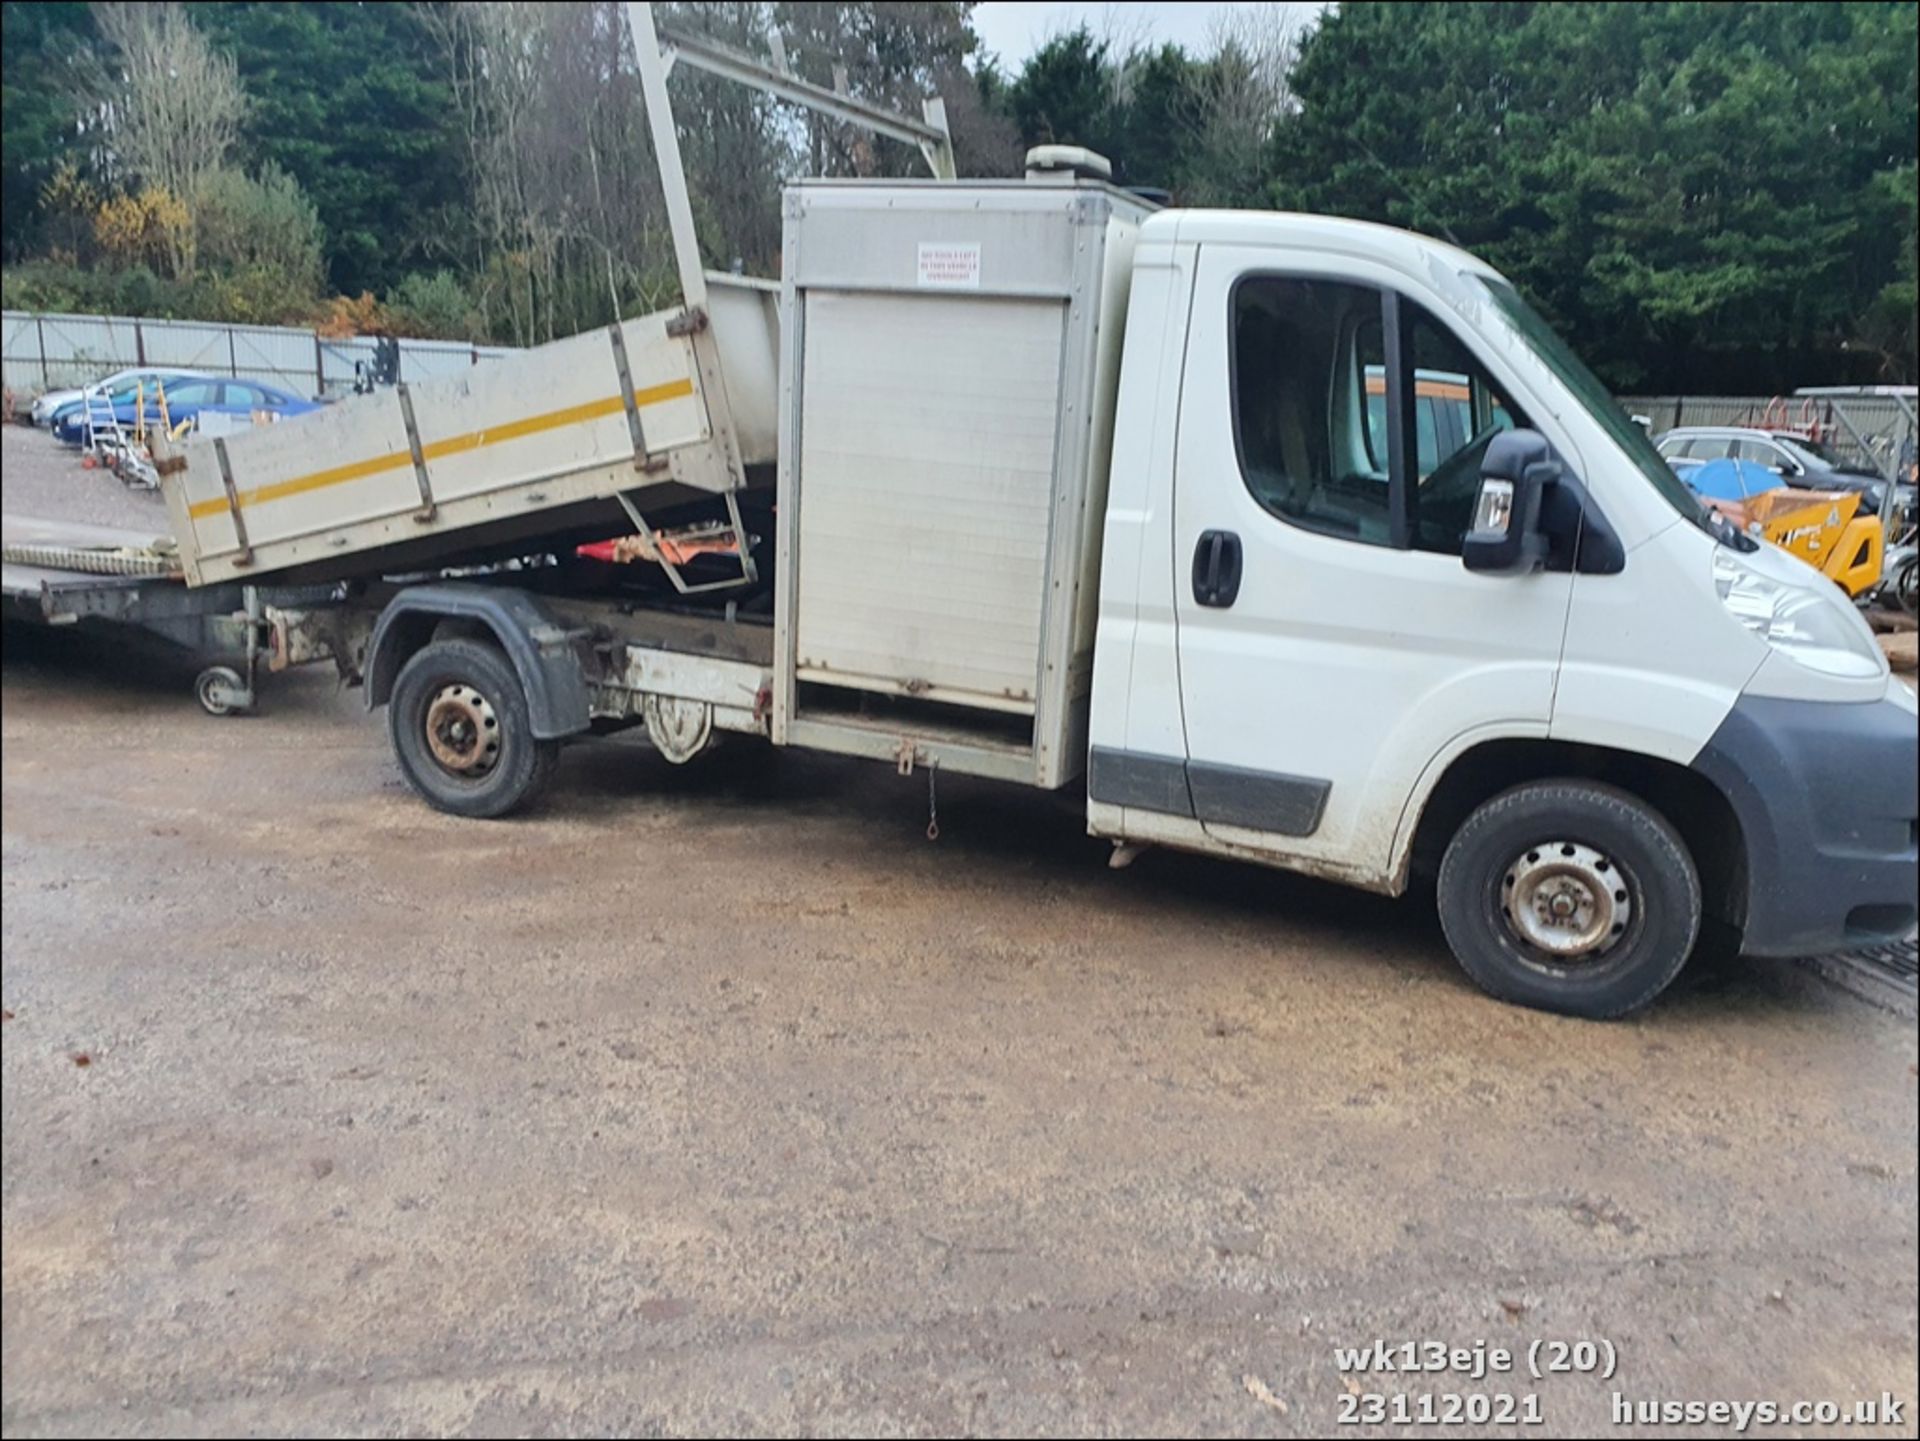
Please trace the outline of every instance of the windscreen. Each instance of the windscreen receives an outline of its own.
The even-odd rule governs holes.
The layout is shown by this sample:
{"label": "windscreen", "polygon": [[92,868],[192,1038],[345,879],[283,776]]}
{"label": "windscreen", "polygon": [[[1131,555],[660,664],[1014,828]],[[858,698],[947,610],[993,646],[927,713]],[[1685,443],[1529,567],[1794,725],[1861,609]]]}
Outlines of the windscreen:
{"label": "windscreen", "polygon": [[1553,330],[1505,280],[1475,276],[1497,309],[1633,462],[1649,482],[1683,517],[1712,533],[1697,497],[1667,464],[1641,426],[1629,418],[1608,389]]}

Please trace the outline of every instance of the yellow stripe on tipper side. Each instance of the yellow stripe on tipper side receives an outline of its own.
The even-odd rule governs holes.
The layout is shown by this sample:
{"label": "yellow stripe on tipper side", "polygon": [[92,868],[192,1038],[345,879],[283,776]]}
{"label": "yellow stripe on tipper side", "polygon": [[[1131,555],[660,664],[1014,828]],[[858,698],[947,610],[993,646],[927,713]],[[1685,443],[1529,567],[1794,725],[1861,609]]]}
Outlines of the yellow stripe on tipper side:
{"label": "yellow stripe on tipper side", "polygon": [[[423,459],[429,461],[620,413],[624,408],[621,396],[612,396],[425,444],[422,448]],[[411,466],[413,460],[409,451],[399,451],[263,486],[237,491],[237,501],[242,507],[256,505]],[[634,391],[635,404],[642,407],[691,396],[695,392],[691,379],[677,379]],[[191,518],[200,519],[228,512],[225,496],[195,503],[188,508]]]}
{"label": "yellow stripe on tipper side", "polygon": [[[411,453],[399,452],[369,459],[256,489],[236,492],[238,503],[243,506],[286,497],[411,465]],[[190,505],[189,514],[196,519],[226,513],[229,505],[224,497]]]}

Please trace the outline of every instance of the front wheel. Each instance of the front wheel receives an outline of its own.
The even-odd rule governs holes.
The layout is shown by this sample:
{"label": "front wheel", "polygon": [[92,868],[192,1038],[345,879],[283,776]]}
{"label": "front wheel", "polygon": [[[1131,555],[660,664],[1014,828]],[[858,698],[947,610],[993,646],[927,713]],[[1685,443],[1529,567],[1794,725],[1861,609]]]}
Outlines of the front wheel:
{"label": "front wheel", "polygon": [[1702,920],[1698,874],[1682,840],[1665,818],[1624,790],[1589,782],[1555,781],[1518,786],[1480,806],[1456,832],[1442,859],[1437,892],[1441,922],[1454,956],[1479,985],[1497,997],[1528,1006],[1593,1019],[1618,1018],[1647,1004],[1675,978],[1692,949]]}
{"label": "front wheel", "polygon": [[518,676],[504,654],[492,645],[469,639],[446,639],[428,645],[409,659],[396,679],[388,706],[389,731],[396,756],[411,785],[437,809],[466,817],[491,818],[506,815],[531,799],[546,781],[558,756],[559,741],[534,738],[527,701]]}

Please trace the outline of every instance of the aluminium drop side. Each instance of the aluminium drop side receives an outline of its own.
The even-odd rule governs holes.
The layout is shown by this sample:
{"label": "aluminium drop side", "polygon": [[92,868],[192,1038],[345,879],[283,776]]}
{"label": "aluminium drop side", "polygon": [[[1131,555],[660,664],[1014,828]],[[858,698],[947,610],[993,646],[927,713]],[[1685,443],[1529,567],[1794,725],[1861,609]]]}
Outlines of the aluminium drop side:
{"label": "aluminium drop side", "polygon": [[[663,499],[732,494],[747,484],[747,465],[771,455],[742,455],[737,433],[766,443],[771,418],[734,428],[714,330],[704,312],[663,312],[588,332],[454,375],[343,400],[314,414],[216,439],[190,439],[162,463],[169,516],[188,581],[331,579],[448,565],[457,557],[537,546],[569,532],[591,537],[629,528],[621,498],[641,512]],[[722,321],[754,340],[754,312],[771,300],[759,291],[735,286]],[[749,377],[754,394],[765,389],[762,363]],[[758,344],[770,344],[770,325],[761,323]]]}

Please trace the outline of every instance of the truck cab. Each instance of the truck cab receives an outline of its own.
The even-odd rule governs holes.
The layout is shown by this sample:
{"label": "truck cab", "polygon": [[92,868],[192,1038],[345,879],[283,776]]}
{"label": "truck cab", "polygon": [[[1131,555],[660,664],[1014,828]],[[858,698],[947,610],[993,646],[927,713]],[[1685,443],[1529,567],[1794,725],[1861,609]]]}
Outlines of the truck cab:
{"label": "truck cab", "polygon": [[[1109,480],[1090,724],[1089,821],[1095,833],[1251,858],[1397,894],[1417,866],[1437,873],[1441,917],[1455,954],[1482,985],[1514,1000],[1597,1016],[1629,1011],[1667,985],[1706,928],[1739,934],[1748,953],[1794,956],[1907,934],[1915,924],[1915,704],[1842,594],[1796,562],[1716,526],[1601,385],[1498,274],[1466,253],[1402,231],[1325,217],[1185,211],[1151,216],[1137,235]],[[1475,428],[1442,456],[1419,424],[1423,390],[1445,374]]]}

